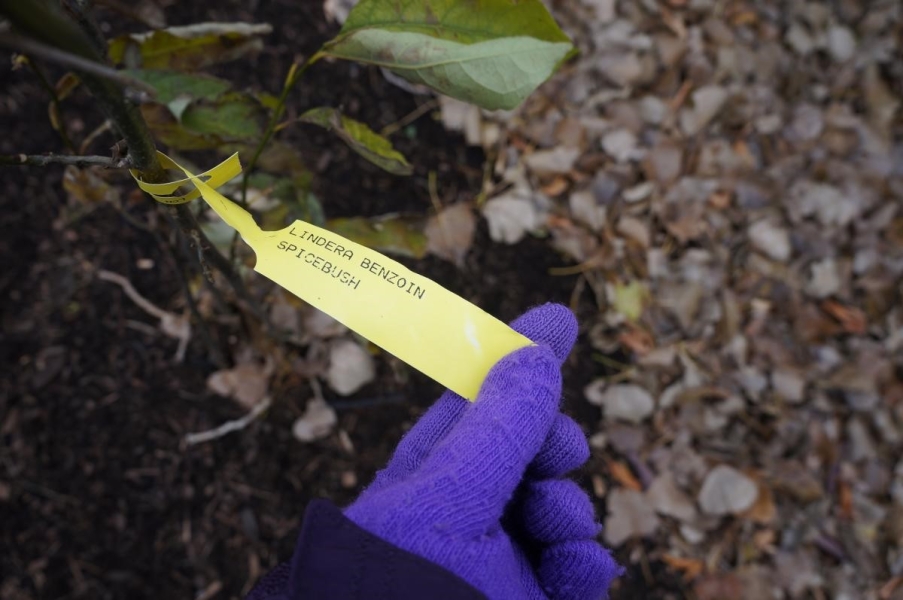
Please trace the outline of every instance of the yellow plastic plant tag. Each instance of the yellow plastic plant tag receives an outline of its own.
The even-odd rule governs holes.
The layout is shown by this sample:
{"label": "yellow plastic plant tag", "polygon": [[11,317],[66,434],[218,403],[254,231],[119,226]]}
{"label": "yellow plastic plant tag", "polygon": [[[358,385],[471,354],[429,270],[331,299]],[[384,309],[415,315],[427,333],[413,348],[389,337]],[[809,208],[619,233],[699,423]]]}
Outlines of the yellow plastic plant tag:
{"label": "yellow plastic plant tag", "polygon": [[[484,379],[494,364],[508,353],[531,344],[530,340],[471,303],[380,253],[326,230],[299,220],[279,231],[262,231],[249,213],[214,189],[239,173],[241,169],[237,154],[204,174],[205,182],[160,153],[164,166],[181,170],[188,179],[168,184],[146,184],[133,174],[140,187],[160,202],[175,204],[200,195],[223,220],[237,231],[258,256],[255,270],[461,396],[474,401]],[[176,189],[189,180],[197,189],[183,196],[172,196]]]}

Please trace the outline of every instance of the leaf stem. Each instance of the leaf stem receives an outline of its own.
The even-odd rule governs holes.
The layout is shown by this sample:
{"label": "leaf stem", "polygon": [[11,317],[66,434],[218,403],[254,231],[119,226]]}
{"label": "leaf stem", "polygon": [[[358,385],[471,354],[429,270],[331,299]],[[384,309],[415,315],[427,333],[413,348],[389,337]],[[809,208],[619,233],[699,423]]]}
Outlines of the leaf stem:
{"label": "leaf stem", "polygon": [[303,76],[311,66],[324,56],[321,50],[312,56],[299,68],[298,63],[294,63],[290,69],[285,81],[282,91],[262,137],[256,148],[252,157],[243,172],[241,194],[239,204],[246,209],[246,200],[249,177],[267,144],[272,137],[284,112],[288,96],[294,86]]}
{"label": "leaf stem", "polygon": [[109,80],[139,91],[152,97],[156,96],[156,90],[151,86],[122,72],[95,61],[85,58],[45,44],[31,38],[8,32],[0,34],[0,46],[30,55],[101,78]]}
{"label": "leaf stem", "polygon": [[133,167],[127,158],[116,160],[110,157],[100,156],[58,155],[52,154],[38,155],[14,154],[12,155],[0,155],[0,166],[46,166],[52,164],[73,165],[78,167],[99,166],[118,169]]}

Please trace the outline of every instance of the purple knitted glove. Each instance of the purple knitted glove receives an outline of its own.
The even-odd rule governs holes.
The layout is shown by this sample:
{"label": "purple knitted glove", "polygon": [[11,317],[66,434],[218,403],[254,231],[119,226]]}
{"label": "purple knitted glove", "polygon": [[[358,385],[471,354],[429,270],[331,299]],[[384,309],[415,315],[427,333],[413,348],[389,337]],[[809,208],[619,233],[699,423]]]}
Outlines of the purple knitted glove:
{"label": "purple knitted glove", "polygon": [[595,539],[599,531],[590,499],[575,483],[559,477],[586,461],[590,450],[578,425],[558,411],[561,388],[560,366],[576,339],[577,327],[572,313],[562,306],[548,304],[528,312],[511,325],[539,345],[518,350],[500,361],[491,371],[473,404],[447,391],[400,442],[389,464],[344,514],[351,520],[384,540],[446,568],[486,594],[491,600],[532,598],[592,600],[604,597],[612,580],[621,573],[619,567]]}

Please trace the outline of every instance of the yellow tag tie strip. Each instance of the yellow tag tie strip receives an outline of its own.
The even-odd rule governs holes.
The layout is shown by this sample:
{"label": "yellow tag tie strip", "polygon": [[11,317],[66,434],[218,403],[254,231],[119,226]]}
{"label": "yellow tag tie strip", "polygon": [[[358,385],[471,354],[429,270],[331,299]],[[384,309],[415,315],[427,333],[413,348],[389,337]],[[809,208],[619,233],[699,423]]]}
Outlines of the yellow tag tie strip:
{"label": "yellow tag tie strip", "polygon": [[[241,166],[237,154],[202,175],[194,175],[162,153],[158,153],[164,167],[184,171],[186,179],[164,184],[143,183],[136,172],[131,172],[140,187],[161,203],[178,204],[200,197],[228,224],[236,230],[257,255],[255,270],[405,362],[468,400],[474,400],[486,376],[493,365],[510,352],[532,344],[530,340],[476,306],[388,257],[329,231],[299,220],[279,231],[262,231],[248,212],[214,189],[240,174]],[[196,189],[181,196],[173,195],[179,187],[190,182]]]}

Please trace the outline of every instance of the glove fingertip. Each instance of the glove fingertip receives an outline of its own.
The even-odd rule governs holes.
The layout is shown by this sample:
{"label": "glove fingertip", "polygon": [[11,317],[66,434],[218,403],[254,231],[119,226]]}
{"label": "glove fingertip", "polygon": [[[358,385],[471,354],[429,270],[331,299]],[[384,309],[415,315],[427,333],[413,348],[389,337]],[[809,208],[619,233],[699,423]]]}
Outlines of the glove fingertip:
{"label": "glove fingertip", "polygon": [[611,583],[624,572],[624,568],[616,562],[609,552],[593,541],[581,540],[552,545],[543,552],[539,568],[539,576],[543,587],[550,596],[559,600],[595,600],[606,598]]}
{"label": "glove fingertip", "polygon": [[585,434],[578,424],[572,419],[563,414],[556,415],[551,429],[540,450],[530,467],[530,475],[537,479],[548,479],[560,477],[584,464],[590,458],[590,450]]}
{"label": "glove fingertip", "polygon": [[564,305],[552,303],[546,303],[528,311],[511,323],[511,327],[536,343],[550,347],[560,363],[566,359],[576,341],[578,333],[578,325],[574,314]]}

